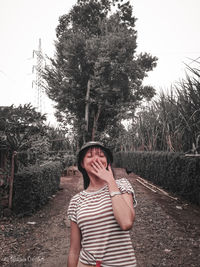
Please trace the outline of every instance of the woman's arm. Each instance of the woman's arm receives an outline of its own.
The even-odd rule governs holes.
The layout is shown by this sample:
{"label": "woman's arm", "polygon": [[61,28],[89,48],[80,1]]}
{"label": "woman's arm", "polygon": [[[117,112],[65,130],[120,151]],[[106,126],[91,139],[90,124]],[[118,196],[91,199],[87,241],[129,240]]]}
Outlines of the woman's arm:
{"label": "woman's arm", "polygon": [[70,247],[68,255],[67,267],[77,267],[78,263],[81,246],[81,234],[80,230],[78,226],[75,222],[71,221],[71,226],[70,243]]}
{"label": "woman's arm", "polygon": [[[114,214],[115,217],[122,230],[127,230],[131,229],[132,226],[135,218],[135,212],[133,204],[133,198],[132,194],[124,193],[125,194],[117,195],[111,197],[113,210]],[[113,179],[108,180],[108,185],[110,193],[113,192],[120,192],[120,191],[113,177]]]}
{"label": "woman's arm", "polygon": [[[112,197],[111,196],[113,210],[114,214],[115,217],[122,230],[128,230],[132,227],[135,217],[135,213],[133,203],[133,198],[132,194],[124,193],[125,194],[116,195]],[[113,192],[120,192],[120,191],[114,178],[113,173],[110,166],[108,166],[108,171],[98,159],[97,161],[93,163],[94,173],[96,176],[103,180],[107,182],[109,189],[110,193]]]}

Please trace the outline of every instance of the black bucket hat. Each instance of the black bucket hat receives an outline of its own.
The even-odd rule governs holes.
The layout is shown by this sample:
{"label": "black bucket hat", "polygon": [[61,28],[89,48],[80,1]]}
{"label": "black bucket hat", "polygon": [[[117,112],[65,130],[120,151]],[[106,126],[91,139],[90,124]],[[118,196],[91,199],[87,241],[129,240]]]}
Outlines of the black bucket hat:
{"label": "black bucket hat", "polygon": [[113,156],[111,151],[109,150],[111,149],[106,148],[101,142],[95,141],[91,141],[86,143],[85,143],[81,148],[78,153],[77,157],[78,167],[79,171],[82,171],[81,160],[81,155],[85,150],[86,149],[90,147],[98,147],[102,148],[103,151],[105,151],[110,160],[111,164],[113,161]]}

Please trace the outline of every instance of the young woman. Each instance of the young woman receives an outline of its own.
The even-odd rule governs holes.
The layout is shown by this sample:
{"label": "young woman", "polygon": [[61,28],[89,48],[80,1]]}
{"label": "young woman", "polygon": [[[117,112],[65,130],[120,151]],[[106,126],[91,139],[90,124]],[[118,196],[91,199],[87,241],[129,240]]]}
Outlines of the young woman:
{"label": "young woman", "polygon": [[136,201],[133,188],[126,178],[115,180],[111,167],[113,159],[111,151],[99,142],[88,142],[80,150],[78,156],[78,168],[83,175],[85,190],[77,194],[71,199],[68,210],[68,217],[71,222],[71,227],[70,248],[68,256],[68,267],[87,267],[91,266],[114,267],[132,267],[136,266],[136,260],[129,232],[133,224],[135,217],[134,207],[136,206]]}

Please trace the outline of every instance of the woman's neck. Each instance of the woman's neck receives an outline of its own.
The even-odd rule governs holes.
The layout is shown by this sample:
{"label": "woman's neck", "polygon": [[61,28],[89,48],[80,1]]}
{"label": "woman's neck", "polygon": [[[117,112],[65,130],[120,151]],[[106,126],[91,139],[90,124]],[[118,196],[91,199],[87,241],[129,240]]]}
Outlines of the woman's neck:
{"label": "woman's neck", "polygon": [[90,183],[87,189],[87,191],[96,191],[100,189],[106,185],[106,182],[102,180],[101,180],[95,176],[90,176],[89,174]]}

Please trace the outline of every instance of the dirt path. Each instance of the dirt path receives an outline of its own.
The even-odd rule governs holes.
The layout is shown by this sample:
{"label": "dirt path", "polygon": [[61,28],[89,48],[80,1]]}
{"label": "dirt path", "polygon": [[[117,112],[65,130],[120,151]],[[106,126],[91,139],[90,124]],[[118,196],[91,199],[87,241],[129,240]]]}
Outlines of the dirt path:
{"label": "dirt path", "polygon": [[[127,175],[123,169],[115,169],[116,177],[127,177],[134,187],[138,203],[136,210],[136,220],[133,228],[131,232],[133,243],[136,253],[138,267],[165,266],[179,266],[186,267],[191,266],[200,267],[200,208],[179,200],[177,201],[168,197],[161,193],[155,193],[144,187],[136,180],[137,176],[133,174]],[[45,267],[63,267],[67,266],[67,253],[69,246],[69,224],[66,219],[67,209],[69,201],[74,194],[82,189],[82,180],[79,175],[76,176],[62,177],[60,188],[56,195],[40,210],[30,217],[9,219],[5,218],[0,222],[0,244],[2,249],[0,251],[0,266],[14,266],[18,267],[25,266],[36,267],[40,266]]]}

